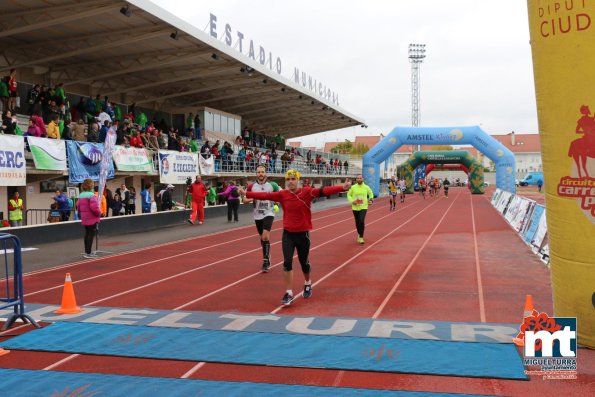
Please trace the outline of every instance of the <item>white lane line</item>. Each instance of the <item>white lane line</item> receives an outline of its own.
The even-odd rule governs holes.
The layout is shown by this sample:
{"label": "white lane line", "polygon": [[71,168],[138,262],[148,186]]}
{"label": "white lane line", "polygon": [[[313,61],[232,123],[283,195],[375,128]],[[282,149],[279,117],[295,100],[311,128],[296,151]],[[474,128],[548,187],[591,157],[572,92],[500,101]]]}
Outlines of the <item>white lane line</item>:
{"label": "white lane line", "polygon": [[377,318],[388,303],[414,264],[417,260],[423,250],[427,245],[435,233],[438,228],[442,223],[448,213],[460,195],[460,192],[452,202],[447,209],[435,227],[419,249],[408,265],[384,300],[371,318]]}
{"label": "white lane line", "polygon": [[474,252],[475,258],[476,275],[478,294],[479,303],[480,319],[481,322],[485,323],[486,321],[485,302],[483,288],[479,255],[475,217],[474,214],[473,195],[471,195],[470,202],[473,233]]}

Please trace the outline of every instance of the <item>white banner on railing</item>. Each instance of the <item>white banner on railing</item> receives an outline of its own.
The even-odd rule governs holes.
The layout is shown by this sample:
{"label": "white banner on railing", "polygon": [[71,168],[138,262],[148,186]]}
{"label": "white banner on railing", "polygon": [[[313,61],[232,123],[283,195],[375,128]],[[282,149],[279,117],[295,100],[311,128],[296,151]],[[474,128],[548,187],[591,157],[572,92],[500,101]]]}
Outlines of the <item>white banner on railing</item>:
{"label": "white banner on railing", "polygon": [[162,150],[164,151],[159,151],[159,168],[160,182],[163,184],[182,184],[186,183],[186,180],[189,176],[193,181],[198,172],[198,153],[171,151]]}
{"label": "white banner on railing", "polygon": [[24,141],[22,136],[17,136],[0,134],[0,186],[22,186],[26,185],[26,163],[24,155]]}
{"label": "white banner on railing", "polygon": [[213,175],[214,173],[214,156],[210,155],[206,160],[202,155],[199,155],[200,174],[203,175]]}
{"label": "white banner on railing", "polygon": [[29,136],[27,138],[36,169],[51,170],[59,170],[63,171],[67,170],[66,151],[65,141],[54,139]]}
{"label": "white banner on railing", "polygon": [[152,161],[145,148],[119,146],[115,146],[113,154],[113,159],[117,169],[120,171],[143,172],[149,172],[153,171]]}

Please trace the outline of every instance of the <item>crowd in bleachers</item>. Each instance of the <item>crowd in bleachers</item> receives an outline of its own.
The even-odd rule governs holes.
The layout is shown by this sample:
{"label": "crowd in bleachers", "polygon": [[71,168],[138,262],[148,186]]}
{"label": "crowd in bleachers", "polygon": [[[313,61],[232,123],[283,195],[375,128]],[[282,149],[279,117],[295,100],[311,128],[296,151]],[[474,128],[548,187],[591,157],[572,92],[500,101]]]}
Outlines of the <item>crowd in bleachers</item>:
{"label": "crowd in bleachers", "polygon": [[159,150],[198,152],[205,158],[214,157],[215,172],[247,172],[254,171],[257,164],[267,164],[271,173],[283,173],[289,168],[295,168],[303,172],[323,174],[346,174],[350,168],[348,162],[338,158],[325,158],[322,154],[299,150],[293,147],[286,147],[284,138],[279,134],[274,137],[268,137],[246,127],[242,131],[238,136],[226,136],[229,140],[211,142],[204,134],[199,117],[189,114],[184,129],[180,130],[168,125],[164,119],[157,121],[155,117],[150,122],[142,110],[137,111],[134,103],[128,106],[125,113],[119,105],[100,95],[93,97],[81,97],[76,105],[72,106],[61,82],[53,86],[35,85],[27,92],[26,103],[21,102],[19,108],[22,114],[25,109],[28,116],[27,128],[19,126],[16,111],[16,102],[11,99],[15,97],[17,83],[15,70],[0,80],[0,97],[3,110],[1,133],[57,139],[104,143],[110,127],[116,132],[116,144],[128,147],[147,148],[154,157]]}

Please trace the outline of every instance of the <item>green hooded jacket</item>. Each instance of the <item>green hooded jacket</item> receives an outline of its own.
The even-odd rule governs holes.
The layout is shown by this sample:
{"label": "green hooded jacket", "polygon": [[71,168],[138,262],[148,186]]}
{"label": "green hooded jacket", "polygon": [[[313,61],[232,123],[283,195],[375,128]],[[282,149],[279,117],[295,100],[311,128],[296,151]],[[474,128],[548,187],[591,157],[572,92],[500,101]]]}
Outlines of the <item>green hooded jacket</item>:
{"label": "green hooded jacket", "polygon": [[374,198],[373,193],[369,186],[364,183],[360,185],[356,183],[352,185],[347,195],[348,200],[352,205],[352,210],[358,211],[363,210],[368,208],[368,202]]}

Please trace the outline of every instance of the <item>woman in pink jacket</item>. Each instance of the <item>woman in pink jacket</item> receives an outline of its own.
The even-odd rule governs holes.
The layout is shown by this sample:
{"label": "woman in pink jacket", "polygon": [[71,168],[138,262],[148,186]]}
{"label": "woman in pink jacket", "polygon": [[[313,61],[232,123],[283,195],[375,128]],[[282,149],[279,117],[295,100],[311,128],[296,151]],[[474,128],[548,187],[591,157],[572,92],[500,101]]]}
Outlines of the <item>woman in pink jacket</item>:
{"label": "woman in pink jacket", "polygon": [[81,186],[82,193],[79,196],[76,206],[82,224],[85,228],[84,244],[85,250],[84,258],[95,258],[97,255],[91,252],[92,244],[95,237],[101,213],[97,196],[94,195],[94,182],[90,179],[85,179]]}

